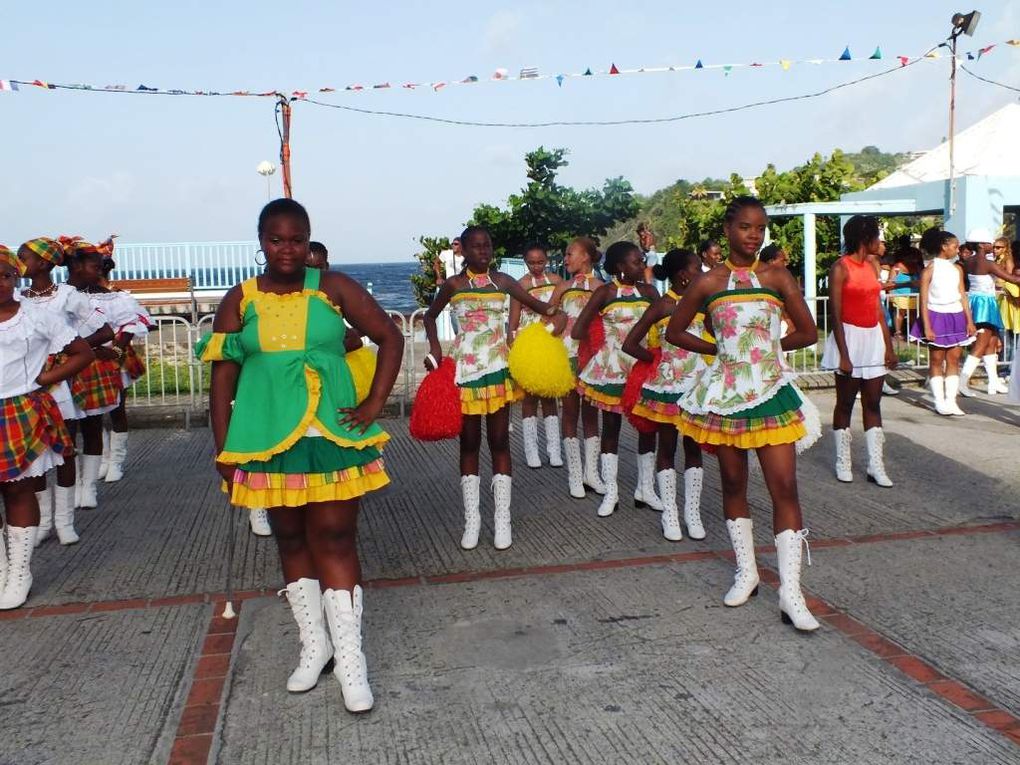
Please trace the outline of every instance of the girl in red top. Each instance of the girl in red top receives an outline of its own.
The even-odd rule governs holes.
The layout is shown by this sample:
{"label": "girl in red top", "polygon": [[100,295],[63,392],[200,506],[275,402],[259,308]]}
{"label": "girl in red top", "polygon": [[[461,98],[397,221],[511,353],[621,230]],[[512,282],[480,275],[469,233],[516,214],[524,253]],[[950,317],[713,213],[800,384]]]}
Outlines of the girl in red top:
{"label": "girl in red top", "polygon": [[823,368],[834,369],[837,395],[833,415],[833,426],[836,448],[835,470],[837,479],[844,482],[852,482],[850,422],[857,393],[861,394],[864,427],[869,457],[867,479],[885,488],[893,485],[884,468],[883,452],[884,440],[880,407],[884,377],[898,362],[880,300],[882,288],[875,265],[880,249],[880,232],[877,217],[857,215],[849,219],[843,229],[846,254],[834,263],[830,271],[830,295],[832,330],[827,338],[822,363]]}

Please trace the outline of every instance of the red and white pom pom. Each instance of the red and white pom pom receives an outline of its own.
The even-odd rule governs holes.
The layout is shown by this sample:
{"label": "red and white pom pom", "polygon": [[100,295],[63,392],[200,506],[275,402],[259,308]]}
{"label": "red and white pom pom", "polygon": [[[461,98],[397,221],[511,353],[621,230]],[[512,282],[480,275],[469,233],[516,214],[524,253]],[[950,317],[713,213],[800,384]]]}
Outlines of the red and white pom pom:
{"label": "red and white pom pom", "polygon": [[423,380],[415,397],[409,423],[410,434],[416,439],[422,441],[435,441],[456,438],[460,435],[462,420],[460,393],[455,383],[456,366],[452,358],[444,357],[438,368],[428,373]]}
{"label": "red and white pom pom", "polygon": [[657,432],[658,424],[646,418],[635,415],[633,409],[640,399],[641,391],[644,385],[658,366],[661,355],[661,349],[657,348],[651,350],[653,358],[651,362],[638,361],[634,364],[628,376],[621,398],[621,405],[629,422],[641,433],[647,434]]}
{"label": "red and white pom pom", "polygon": [[579,371],[584,369],[596,353],[604,346],[606,339],[604,323],[601,315],[597,315],[589,324],[588,335],[580,341],[578,351],[578,359]]}

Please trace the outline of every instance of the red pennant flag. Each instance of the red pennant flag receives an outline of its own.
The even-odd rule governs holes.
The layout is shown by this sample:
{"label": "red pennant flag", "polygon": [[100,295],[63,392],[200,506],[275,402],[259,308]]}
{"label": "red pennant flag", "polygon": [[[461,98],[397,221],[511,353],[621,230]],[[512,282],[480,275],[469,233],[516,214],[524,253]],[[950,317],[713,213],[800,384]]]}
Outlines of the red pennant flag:
{"label": "red pennant flag", "polygon": [[38,80],[34,80],[32,84],[39,87],[47,89],[54,89],[55,86],[51,84]]}
{"label": "red pennant flag", "polygon": [[609,74],[614,75],[618,74],[620,73],[618,69],[615,64],[614,62],[609,70]]}
{"label": "red pennant flag", "polygon": [[308,95],[308,91],[293,91],[292,97],[296,99],[306,99]]}
{"label": "red pennant flag", "polygon": [[901,66],[906,66],[909,62],[909,57],[907,56],[897,56]]}

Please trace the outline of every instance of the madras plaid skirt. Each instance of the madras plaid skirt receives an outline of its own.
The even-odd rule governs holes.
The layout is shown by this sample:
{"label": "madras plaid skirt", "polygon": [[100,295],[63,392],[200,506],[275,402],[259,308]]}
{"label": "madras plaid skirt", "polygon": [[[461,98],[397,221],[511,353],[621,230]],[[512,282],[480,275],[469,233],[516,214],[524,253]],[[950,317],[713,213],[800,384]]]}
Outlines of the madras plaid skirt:
{"label": "madras plaid skirt", "polygon": [[84,400],[81,408],[86,411],[91,411],[107,407],[115,406],[119,403],[123,387],[120,366],[118,361],[96,359],[77,376],[85,391]]}
{"label": "madras plaid skirt", "polygon": [[132,345],[128,345],[123,358],[122,369],[133,382],[139,379],[146,373],[146,367],[144,361],[140,358]]}
{"label": "madras plaid skirt", "polygon": [[57,405],[49,392],[36,391],[28,394],[0,400],[0,481],[9,481],[27,470],[34,461],[49,450],[59,454],[71,454],[72,442]]}
{"label": "madras plaid skirt", "polygon": [[[71,378],[67,381],[69,386],[74,405],[79,409],[84,410],[86,398],[86,388],[79,375]],[[53,368],[67,359],[67,355],[62,353],[57,354],[51,354],[48,358],[44,370],[49,371]]]}

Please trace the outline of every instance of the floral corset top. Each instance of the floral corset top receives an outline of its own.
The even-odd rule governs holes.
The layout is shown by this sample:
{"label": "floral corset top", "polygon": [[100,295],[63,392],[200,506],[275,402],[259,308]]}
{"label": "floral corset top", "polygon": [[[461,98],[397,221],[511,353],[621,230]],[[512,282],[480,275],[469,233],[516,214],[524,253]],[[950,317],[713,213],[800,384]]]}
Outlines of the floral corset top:
{"label": "floral corset top", "polygon": [[[667,315],[656,323],[653,330],[659,339],[661,353],[659,364],[643,387],[657,392],[682,394],[691,388],[697,380],[697,376],[705,369],[711,358],[676,346],[665,340],[666,329],[672,317]],[[686,331],[700,338],[711,341],[712,337],[705,330],[703,313],[697,312]],[[683,297],[670,290],[666,294],[678,304]]]}
{"label": "floral corset top", "polygon": [[507,320],[506,295],[495,283],[488,273],[477,274],[467,271],[469,285],[455,293],[450,300],[458,331],[451,352],[456,364],[455,381],[459,384],[474,381],[507,368],[508,350],[505,325]]}
{"label": "floral corset top", "polygon": [[[547,274],[543,274],[543,281],[535,284],[532,276],[532,286],[528,286],[527,290],[533,297],[546,302],[548,302],[556,286],[550,281]],[[522,305],[519,325],[519,329],[523,329],[533,323],[540,319],[539,315],[526,306]]]}
{"label": "floral corset top", "polygon": [[784,304],[779,294],[762,286],[753,268],[735,269],[731,268],[726,290],[710,296],[706,302],[706,313],[710,316],[717,345],[717,354],[713,362],[700,377],[699,381],[681,403],[681,407],[696,413],[710,412],[725,415],[752,408],[771,398],[793,377],[786,365],[780,343],[782,334],[781,319]]}
{"label": "floral corset top", "polygon": [[578,356],[579,341],[571,338],[571,332],[576,321],[583,309],[590,299],[593,293],[591,283],[593,279],[593,273],[575,275],[569,286],[562,294],[560,300],[561,307],[567,318],[566,327],[562,335],[569,357],[574,358]]}

